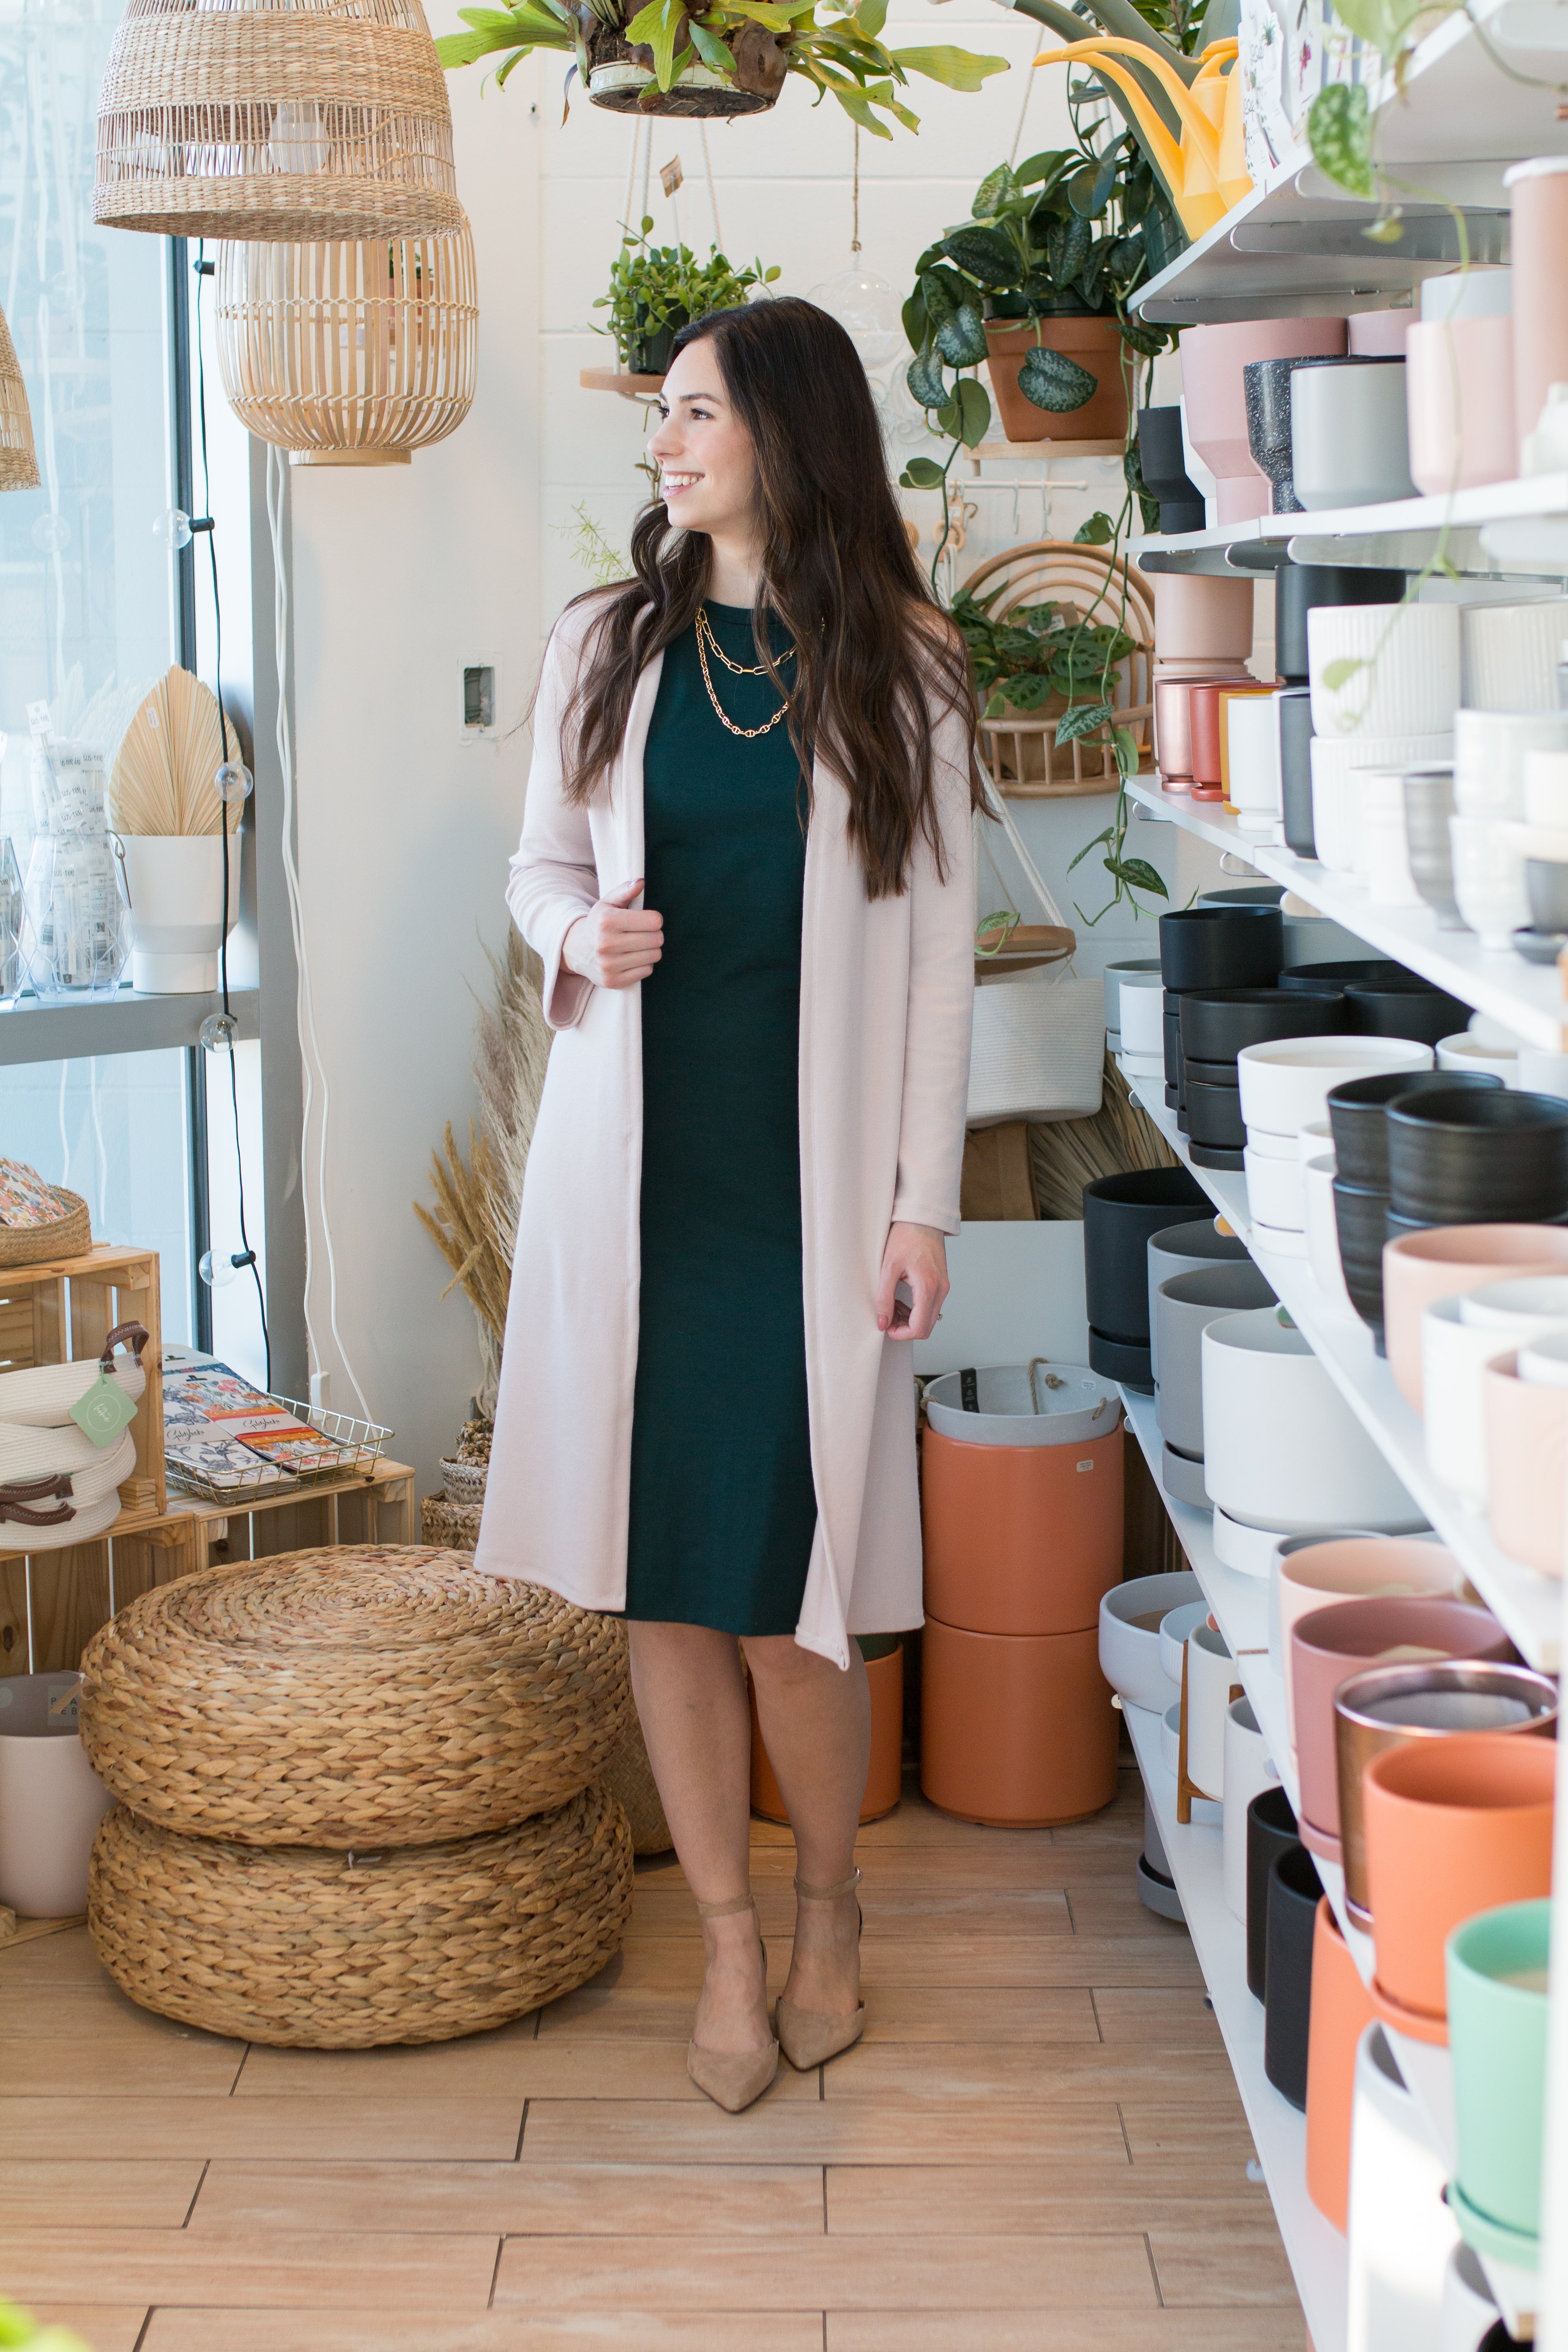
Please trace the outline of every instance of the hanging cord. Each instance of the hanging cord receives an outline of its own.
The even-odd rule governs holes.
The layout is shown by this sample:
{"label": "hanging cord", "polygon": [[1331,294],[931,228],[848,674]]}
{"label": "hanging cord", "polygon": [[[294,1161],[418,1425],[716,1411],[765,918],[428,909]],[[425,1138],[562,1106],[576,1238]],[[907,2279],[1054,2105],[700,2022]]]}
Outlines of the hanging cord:
{"label": "hanging cord", "polygon": [[[277,677],[276,739],[283,786],[282,860],[298,978],[297,1022],[305,1086],[302,1137],[307,1144],[316,1081],[319,1077],[321,1105],[318,1155],[318,1208],[328,1272],[329,1328],[339,1360],[367,1423],[374,1418],[337,1327],[335,1263],[327,1202],[327,1156],[330,1089],[315,1029],[300,884],[294,848],[294,771],[288,721],[287,673],[289,625],[283,532],[285,460],[280,450],[272,446],[268,452],[267,503],[273,562],[274,600],[274,641]],[[321,1362],[310,1312],[312,1258],[311,1230],[307,1200],[305,1322],[313,1362]],[[301,1175],[306,1164],[302,1147]]]}
{"label": "hanging cord", "polygon": [[[1034,70],[1031,63],[1026,59],[1024,70],[1024,93],[1009,159],[1010,166],[1016,163],[1026,118],[1034,85]],[[1030,37],[1030,48],[1035,48],[1037,37]]]}
{"label": "hanging cord", "polygon": [[699,118],[700,133],[712,221],[715,249],[721,253],[724,250],[705,119]]}
{"label": "hanging cord", "polygon": [[[222,887],[219,962],[237,1160],[238,1219],[242,1250],[231,1262],[249,1267],[255,1285],[263,1341],[266,1388],[272,1391],[270,1344],[264,1290],[256,1256],[247,1236],[244,1170],[228,971],[227,945],[230,878],[230,838],[227,799],[220,792],[220,835],[222,849]],[[198,241],[195,320],[198,384],[198,418],[215,630],[215,688],[219,714],[220,767],[228,765],[227,723],[223,701],[221,605],[212,506],[205,386],[205,357],[202,320],[202,299],[205,278],[213,265],[205,263],[205,239]]]}

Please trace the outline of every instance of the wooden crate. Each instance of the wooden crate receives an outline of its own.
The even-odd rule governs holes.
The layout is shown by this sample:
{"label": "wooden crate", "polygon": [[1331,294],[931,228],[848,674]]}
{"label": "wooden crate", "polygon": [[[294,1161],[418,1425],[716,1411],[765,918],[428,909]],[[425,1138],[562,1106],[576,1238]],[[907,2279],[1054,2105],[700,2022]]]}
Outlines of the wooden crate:
{"label": "wooden crate", "polygon": [[0,1554],[0,1675],[72,1670],[90,1637],[120,1607],[148,1590],[204,1568],[330,1544],[414,1542],[414,1471],[407,1465],[382,1460],[372,1474],[236,1510],[177,1496],[163,1516],[126,1513],[109,1534],[94,1542],[33,1554]]}
{"label": "wooden crate", "polygon": [[153,1520],[167,1511],[161,1370],[161,1320],[158,1253],[101,1244],[81,1255],[20,1268],[0,1269],[0,1371],[99,1357],[109,1331],[122,1322],[141,1322],[151,1337],[141,1359],[147,1376],[146,1391],[131,1427],[136,1455],[134,1473],[120,1487],[122,1510]]}

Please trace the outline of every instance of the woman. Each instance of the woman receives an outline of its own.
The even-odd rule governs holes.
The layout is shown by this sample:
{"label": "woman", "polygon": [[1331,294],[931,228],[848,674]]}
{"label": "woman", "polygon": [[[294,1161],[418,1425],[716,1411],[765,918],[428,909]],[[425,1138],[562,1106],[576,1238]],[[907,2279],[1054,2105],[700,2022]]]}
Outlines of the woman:
{"label": "woman", "polygon": [[[973,975],[973,712],[963,645],[927,597],[889,488],[866,375],[843,329],[805,301],[779,299],[711,315],[678,337],[651,444],[661,490],[633,531],[634,580],[576,600],[552,635],[536,704],[534,760],[508,905],[544,964],[544,1009],[556,1033],[521,1204],[479,1570],[539,1581],[586,1608],[626,1612],[637,1706],[678,1853],[703,1922],[706,1971],[688,2063],[697,2084],[732,2113],[762,2095],[784,2054],[805,2068],[851,2045],[861,2031],[854,1843],[868,1757],[868,1692],[853,1632],[899,1631],[922,1619],[910,1340],[929,1336],[947,1289],[943,1235],[957,1229]],[[765,1956],[749,1889],[749,1717],[740,1643],[797,1843],[797,1917],[789,1979],[769,2030]]]}

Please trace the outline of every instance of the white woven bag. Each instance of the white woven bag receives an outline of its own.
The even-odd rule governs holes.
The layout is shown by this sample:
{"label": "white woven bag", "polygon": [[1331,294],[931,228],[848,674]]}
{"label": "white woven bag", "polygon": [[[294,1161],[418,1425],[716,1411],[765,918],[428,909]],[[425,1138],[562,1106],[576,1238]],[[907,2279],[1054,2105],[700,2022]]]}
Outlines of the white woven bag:
{"label": "white woven bag", "polygon": [[[145,1393],[146,1373],[140,1358],[149,1337],[141,1325],[124,1325],[109,1333],[100,1358],[87,1356],[61,1363],[26,1367],[0,1374],[0,1420],[39,1428],[62,1427],[69,1423],[71,1408],[81,1401],[104,1372],[113,1379],[132,1403],[139,1403]],[[114,1351],[122,1343],[131,1352],[121,1356]]]}
{"label": "white woven bag", "polygon": [[[1071,971],[1070,958],[1066,965],[988,981],[974,991],[973,1038],[966,1119],[971,1129],[1020,1119],[1046,1122],[1091,1116],[1100,1108],[1105,1035],[1104,986],[1101,979],[1081,979]],[[1005,802],[986,777],[985,794],[1049,923],[1068,928]]]}

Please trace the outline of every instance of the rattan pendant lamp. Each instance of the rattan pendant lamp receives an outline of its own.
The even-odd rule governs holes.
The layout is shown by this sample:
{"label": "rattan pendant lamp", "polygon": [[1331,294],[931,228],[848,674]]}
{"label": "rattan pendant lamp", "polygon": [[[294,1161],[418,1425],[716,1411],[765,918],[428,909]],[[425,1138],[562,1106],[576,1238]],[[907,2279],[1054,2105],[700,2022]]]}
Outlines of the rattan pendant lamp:
{"label": "rattan pendant lamp", "polygon": [[285,241],[453,235],[459,226],[447,90],[419,0],[128,0],[99,100],[94,218],[100,224],[178,236]]}
{"label": "rattan pendant lamp", "polygon": [[0,310],[0,492],[38,487],[40,479],[34,446],[29,406],[14,344],[4,312]]}
{"label": "rattan pendant lamp", "polygon": [[295,465],[385,465],[409,462],[412,452],[448,436],[468,413],[476,388],[478,312],[473,241],[466,216],[459,212],[458,232],[445,238],[399,238],[297,245],[229,244],[221,247],[216,280],[219,362],[226,393],[239,420],[258,438],[289,449]]}

